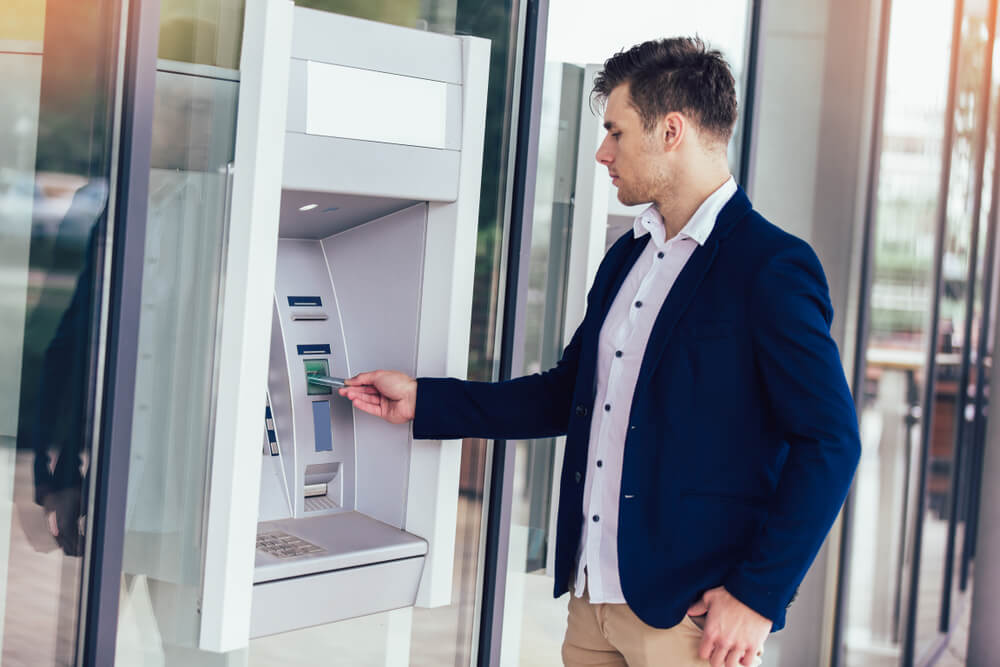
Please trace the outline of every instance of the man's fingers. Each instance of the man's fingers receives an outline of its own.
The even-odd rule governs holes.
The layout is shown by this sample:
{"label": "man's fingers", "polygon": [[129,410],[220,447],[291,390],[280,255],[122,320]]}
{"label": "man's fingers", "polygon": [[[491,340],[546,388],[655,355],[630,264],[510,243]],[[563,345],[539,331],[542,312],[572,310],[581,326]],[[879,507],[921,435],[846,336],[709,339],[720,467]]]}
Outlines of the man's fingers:
{"label": "man's fingers", "polygon": [[375,402],[376,404],[379,400],[379,395],[353,389],[350,389],[339,394],[350,401],[364,401],[368,403]]}
{"label": "man's fingers", "polygon": [[708,659],[711,667],[725,667],[725,658],[728,652],[727,649],[719,644],[714,644],[712,652]]}
{"label": "man's fingers", "polygon": [[708,612],[708,606],[703,599],[699,599],[698,601],[691,605],[687,611],[687,615],[694,617],[701,616]]}
{"label": "man's fingers", "polygon": [[355,406],[366,405],[381,405],[382,403],[381,397],[376,395],[364,394],[358,394],[350,397],[350,399]]}
{"label": "man's fingers", "polygon": [[742,647],[732,646],[728,652],[725,662],[726,667],[741,667],[740,663],[746,652]]}
{"label": "man's fingers", "polygon": [[368,386],[347,386],[338,390],[340,395],[353,400],[353,398],[366,395],[371,396],[378,396],[381,394],[374,387]]}
{"label": "man's fingers", "polygon": [[708,634],[704,632],[699,649],[699,657],[703,660],[710,660],[713,654],[713,650],[715,649],[715,642],[714,638],[710,638]]}
{"label": "man's fingers", "polygon": [[383,371],[372,371],[360,373],[353,377],[345,380],[345,385],[349,386],[366,385],[371,385],[375,383],[377,379],[377,376]]}
{"label": "man's fingers", "polygon": [[759,651],[751,648],[745,651],[739,663],[744,667],[754,667],[758,662]]}
{"label": "man's fingers", "polygon": [[384,416],[382,406],[378,403],[372,403],[357,401],[354,402],[354,407],[362,411],[373,415],[380,418]]}

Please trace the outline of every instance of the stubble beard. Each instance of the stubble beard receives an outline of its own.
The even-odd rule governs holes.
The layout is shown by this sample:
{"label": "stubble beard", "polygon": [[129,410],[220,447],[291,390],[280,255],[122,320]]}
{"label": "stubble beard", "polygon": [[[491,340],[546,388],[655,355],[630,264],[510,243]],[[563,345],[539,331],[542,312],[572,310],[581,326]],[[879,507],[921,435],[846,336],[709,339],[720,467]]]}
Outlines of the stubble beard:
{"label": "stubble beard", "polygon": [[648,183],[639,183],[634,186],[625,185],[624,183],[620,183],[618,187],[618,191],[617,195],[620,202],[626,206],[632,206],[649,203],[653,200],[651,195],[652,189],[648,187]]}

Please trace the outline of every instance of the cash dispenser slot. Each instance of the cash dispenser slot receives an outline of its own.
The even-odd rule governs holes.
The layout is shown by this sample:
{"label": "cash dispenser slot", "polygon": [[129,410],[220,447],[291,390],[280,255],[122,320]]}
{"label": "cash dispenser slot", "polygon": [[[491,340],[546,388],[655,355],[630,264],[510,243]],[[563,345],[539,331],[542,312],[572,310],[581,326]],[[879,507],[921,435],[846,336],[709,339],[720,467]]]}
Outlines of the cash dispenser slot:
{"label": "cash dispenser slot", "polygon": [[323,311],[300,308],[292,310],[291,317],[292,321],[324,321],[328,319],[328,315]]}

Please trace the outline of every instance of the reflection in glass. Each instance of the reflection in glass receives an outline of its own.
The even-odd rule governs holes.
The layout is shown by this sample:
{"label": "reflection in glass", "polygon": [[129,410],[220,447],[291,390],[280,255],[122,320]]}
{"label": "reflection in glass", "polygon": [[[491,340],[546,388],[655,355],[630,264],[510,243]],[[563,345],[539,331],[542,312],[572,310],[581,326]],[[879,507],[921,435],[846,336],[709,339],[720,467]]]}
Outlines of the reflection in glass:
{"label": "reflection in glass", "polygon": [[382,0],[375,2],[368,0],[296,0],[296,5],[396,25],[447,34],[455,34],[459,0]]}
{"label": "reflection in glass", "polygon": [[161,13],[158,52],[159,58],[187,63],[207,65],[230,69],[238,69],[241,50],[243,18],[245,0],[160,0]]}
{"label": "reflection in glass", "polygon": [[0,484],[0,664],[69,665],[74,661],[87,522],[91,500],[88,481],[95,414],[94,397],[100,374],[97,363],[108,200],[110,196],[110,140],[113,79],[116,69],[110,48],[117,40],[116,1],[79,3],[0,3],[0,189],[0,341]]}

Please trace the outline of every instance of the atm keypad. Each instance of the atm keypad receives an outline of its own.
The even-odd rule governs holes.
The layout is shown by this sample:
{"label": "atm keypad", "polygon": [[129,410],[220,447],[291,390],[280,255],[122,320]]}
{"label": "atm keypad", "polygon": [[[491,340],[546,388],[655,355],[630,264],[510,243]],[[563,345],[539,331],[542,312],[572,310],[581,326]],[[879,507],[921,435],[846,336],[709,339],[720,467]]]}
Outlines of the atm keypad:
{"label": "atm keypad", "polygon": [[277,558],[292,558],[322,553],[326,551],[325,549],[295,536],[279,531],[257,534],[256,543],[257,549]]}

